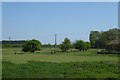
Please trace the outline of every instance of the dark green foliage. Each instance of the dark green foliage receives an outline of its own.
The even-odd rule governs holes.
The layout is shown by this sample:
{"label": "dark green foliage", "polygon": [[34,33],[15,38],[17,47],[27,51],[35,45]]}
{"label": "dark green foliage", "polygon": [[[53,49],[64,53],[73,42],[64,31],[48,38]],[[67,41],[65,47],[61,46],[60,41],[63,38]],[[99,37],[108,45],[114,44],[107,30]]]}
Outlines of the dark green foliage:
{"label": "dark green foliage", "polygon": [[77,40],[74,44],[75,49],[79,49],[80,51],[86,48],[85,47],[84,41],[80,40]]}
{"label": "dark green foliage", "polygon": [[120,52],[120,44],[109,44],[107,45],[106,45],[105,49],[109,51],[115,51]]}
{"label": "dark green foliage", "polygon": [[2,40],[2,44],[22,44],[26,42],[25,40],[9,40],[11,41],[6,40]]}
{"label": "dark green foliage", "polygon": [[118,51],[119,53],[120,51],[120,44],[117,45]]}
{"label": "dark green foliage", "polygon": [[18,40],[14,41],[12,40],[10,41],[6,40],[2,40],[4,41],[0,42],[1,45],[2,43],[2,47],[22,47],[22,45],[27,41],[23,40]]}
{"label": "dark green foliage", "polygon": [[98,32],[100,31],[91,31],[90,33],[89,40],[90,38],[91,47],[94,48],[98,48],[105,49],[106,45],[110,43],[111,41],[116,40],[118,39],[118,35],[120,32],[120,30],[116,28],[112,29],[107,30],[109,31]]}
{"label": "dark green foliage", "polygon": [[98,31],[91,31],[90,33],[89,40],[90,38],[91,47],[93,48],[97,47],[95,45],[96,41],[98,38],[100,34],[100,32]]}
{"label": "dark green foliage", "polygon": [[91,46],[89,42],[86,42],[86,47],[87,49],[91,48]]}
{"label": "dark green foliage", "polygon": [[22,51],[26,52],[31,51],[29,52],[33,52],[37,50],[40,50],[41,44],[38,40],[32,39],[34,40],[30,40],[26,42],[23,46],[23,47]]}
{"label": "dark green foliage", "polygon": [[88,42],[86,42],[82,40],[78,40],[74,43],[73,44],[73,45],[75,49],[79,49],[79,51],[84,50],[82,51],[89,49],[90,47],[90,43]]}
{"label": "dark green foliage", "polygon": [[59,45],[61,46],[59,46],[62,51],[63,52],[67,52],[65,51],[71,48],[71,41],[67,38],[65,38],[63,42],[61,42],[63,43]]}

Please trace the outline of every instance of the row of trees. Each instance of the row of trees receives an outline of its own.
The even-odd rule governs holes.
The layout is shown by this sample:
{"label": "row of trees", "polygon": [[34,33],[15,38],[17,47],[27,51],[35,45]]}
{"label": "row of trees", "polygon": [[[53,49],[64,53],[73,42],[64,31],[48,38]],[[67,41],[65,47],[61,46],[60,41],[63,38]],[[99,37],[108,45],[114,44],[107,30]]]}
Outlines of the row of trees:
{"label": "row of trees", "polygon": [[111,41],[115,40],[118,40],[118,36],[120,36],[120,30],[116,28],[112,29],[107,30],[109,31],[101,31],[103,32],[95,31],[91,31],[90,33],[89,40],[90,38],[91,47],[94,48],[100,48],[104,49],[108,43],[109,44]]}
{"label": "row of trees", "polygon": [[27,41],[23,40],[2,40],[4,41],[0,41],[0,44],[2,44],[2,47],[22,47],[22,45]]}
{"label": "row of trees", "polygon": [[89,49],[90,47],[90,43],[88,42],[86,42],[82,40],[78,40],[76,41],[72,44],[70,40],[71,39],[65,38],[63,42],[62,43],[61,45],[60,43],[60,48],[62,51],[63,52],[64,52],[69,49],[72,48],[78,49],[79,51],[84,50],[82,51]]}
{"label": "row of trees", "polygon": [[[108,49],[113,50],[111,49],[116,50],[118,50],[117,46],[118,48],[120,45],[120,43],[119,45],[118,43],[116,48],[116,44],[109,44],[113,41],[116,42],[113,40],[118,40],[118,38],[120,35],[120,30],[116,28],[113,29],[109,29],[108,31],[101,31],[103,32],[95,31],[91,31],[90,33],[89,40],[90,38],[90,43],[88,42],[86,42],[82,40],[77,40],[73,43],[71,43],[70,39],[66,38],[64,40],[60,45],[56,45],[62,50],[62,52],[68,51],[67,50],[72,48],[77,49],[80,51],[83,50],[83,51],[89,49],[89,48],[93,48],[106,49],[104,48]],[[11,41],[13,42],[7,41],[3,41],[2,44],[10,46],[13,44],[13,45],[17,46],[18,43],[21,47],[21,43],[22,44],[24,43],[22,51],[27,52],[27,51],[34,52],[36,50],[40,50],[40,47],[54,47],[54,45],[48,44],[46,44],[42,45],[40,41],[33,39],[34,40],[24,41]],[[120,48],[119,49],[120,51]]]}
{"label": "row of trees", "polygon": [[[59,48],[63,51],[61,52],[65,52],[70,49],[74,48],[80,50],[78,51],[84,50],[82,51],[89,49],[90,47],[90,43],[88,42],[86,42],[82,40],[78,40],[72,44],[70,40],[71,39],[65,38],[63,42],[59,45]],[[29,52],[33,52],[37,50],[41,50],[40,49],[42,45],[40,41],[33,39],[34,40],[30,40],[26,42],[23,46],[23,47],[22,51],[26,52],[31,51]],[[48,46],[52,47],[49,45],[51,44],[47,45]],[[46,46],[45,44],[44,46]]]}
{"label": "row of trees", "polygon": [[[2,40],[4,41],[0,41],[0,43],[2,46],[3,47],[8,47],[6,48],[11,47],[20,47],[20,48],[24,46],[22,45],[28,41],[26,40],[9,40],[11,41],[7,40]],[[49,43],[47,44],[42,44],[41,47],[53,47],[56,46]]]}
{"label": "row of trees", "polygon": [[[6,40],[2,40],[2,44],[21,44],[26,42],[26,40],[8,40],[10,41]],[[1,41],[0,40],[0,42],[1,42]]]}

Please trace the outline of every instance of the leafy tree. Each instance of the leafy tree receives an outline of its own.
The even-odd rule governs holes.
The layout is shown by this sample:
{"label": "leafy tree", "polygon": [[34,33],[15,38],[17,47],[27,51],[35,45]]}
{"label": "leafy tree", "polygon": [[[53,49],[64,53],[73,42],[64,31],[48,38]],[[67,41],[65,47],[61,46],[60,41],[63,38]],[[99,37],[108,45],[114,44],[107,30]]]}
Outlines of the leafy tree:
{"label": "leafy tree", "polygon": [[118,35],[119,37],[120,30],[116,28],[112,29],[110,29],[106,31],[98,32],[100,31],[91,31],[89,38],[90,38],[91,47],[94,48],[100,48],[104,49],[107,45],[108,44],[112,41],[114,40],[118,40]]}
{"label": "leafy tree", "polygon": [[108,36],[107,32],[101,32],[99,36],[94,45],[96,49],[97,48],[101,48],[99,49],[105,48],[105,46],[109,40],[108,41],[109,34]]}
{"label": "leafy tree", "polygon": [[100,32],[98,31],[91,31],[90,34],[89,38],[90,40],[91,46],[92,48],[96,48],[96,46],[94,45],[96,41],[97,41],[100,34]]}
{"label": "leafy tree", "polygon": [[75,48],[75,49],[79,49],[79,51],[84,50],[85,50],[86,46],[86,43],[82,40],[78,40],[73,44]]}
{"label": "leafy tree", "polygon": [[91,46],[89,42],[85,42],[86,49],[89,49]]}
{"label": "leafy tree", "polygon": [[37,40],[33,39],[34,40],[30,40],[26,42],[23,46],[23,47],[22,51],[26,52],[30,52],[29,51],[34,53],[36,50],[40,50],[41,44],[41,42]]}
{"label": "leafy tree", "polygon": [[59,46],[62,51],[63,52],[67,52],[65,51],[71,48],[71,43],[70,39],[66,38],[65,38],[63,42],[61,42],[63,43],[59,45],[61,46]]}

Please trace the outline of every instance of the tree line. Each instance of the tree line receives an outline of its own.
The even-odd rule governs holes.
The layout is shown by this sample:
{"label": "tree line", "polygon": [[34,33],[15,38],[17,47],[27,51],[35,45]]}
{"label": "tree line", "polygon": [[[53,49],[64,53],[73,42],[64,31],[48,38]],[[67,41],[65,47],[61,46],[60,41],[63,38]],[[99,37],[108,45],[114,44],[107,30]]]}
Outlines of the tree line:
{"label": "tree line", "polygon": [[112,41],[114,40],[118,40],[118,36],[120,32],[120,30],[116,28],[112,29],[110,29],[106,31],[98,32],[100,31],[91,31],[90,34],[89,38],[91,45],[92,48],[105,48],[107,44],[108,44]]}
{"label": "tree line", "polygon": [[[114,28],[115,29],[110,29],[106,31],[91,31],[89,37],[90,42],[88,42],[81,40],[76,40],[76,41],[72,43],[70,40],[71,39],[65,38],[64,41],[60,44],[56,46],[61,49],[62,52],[65,52],[70,49],[76,49],[80,51],[82,50],[84,51],[90,48],[96,48],[100,49],[113,50],[117,51],[118,49],[120,52],[120,43],[118,42],[116,47],[116,43],[112,44],[110,44],[114,42],[113,41],[115,42],[116,41],[114,40],[119,41],[120,33],[120,29]],[[7,41],[3,40],[2,43],[2,47],[23,47],[23,49],[22,50],[26,52],[28,51],[33,52],[36,50],[40,50],[41,47],[55,47],[55,45],[47,44],[43,44],[38,40],[32,39],[34,40],[24,40],[14,41],[10,40],[12,41]]]}
{"label": "tree line", "polygon": [[[2,40],[1,42],[0,40],[0,44],[2,44],[2,47],[23,47],[23,44],[27,42],[29,40],[9,40],[11,41],[7,40]],[[47,44],[42,44],[41,47],[53,47],[55,46],[49,43]]]}
{"label": "tree line", "polygon": [[[88,42],[86,42],[82,40],[77,40],[76,42],[72,43],[71,43],[70,39],[66,38],[65,38],[63,42],[59,45],[57,47],[61,49],[62,52],[66,52],[67,50],[71,49],[75,48],[73,49],[78,49],[79,51],[83,50],[84,51],[90,48],[90,43]],[[40,50],[40,49],[42,46],[41,42],[38,40],[32,39],[34,40],[30,40],[26,42],[23,46],[23,47],[22,51],[26,52],[30,51],[31,52],[35,52],[36,50]],[[50,47],[50,44],[49,45]]]}
{"label": "tree line", "polygon": [[2,45],[2,47],[22,47],[23,45],[26,41],[27,40],[4,40],[0,41],[0,42]]}
{"label": "tree line", "polygon": [[65,51],[71,48],[78,49],[79,51],[83,50],[84,51],[90,48],[90,43],[88,42],[86,42],[82,40],[77,40],[73,43],[71,43],[70,39],[66,38],[64,40],[59,46],[62,51],[63,52],[67,52]]}

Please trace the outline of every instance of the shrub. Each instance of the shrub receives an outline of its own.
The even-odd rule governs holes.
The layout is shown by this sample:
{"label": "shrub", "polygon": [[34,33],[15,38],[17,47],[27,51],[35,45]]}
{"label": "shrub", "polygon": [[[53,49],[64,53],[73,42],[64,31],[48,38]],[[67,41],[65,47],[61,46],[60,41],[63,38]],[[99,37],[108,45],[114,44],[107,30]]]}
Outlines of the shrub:
{"label": "shrub", "polygon": [[82,51],[89,49],[90,47],[90,43],[88,42],[86,42],[82,40],[78,40],[74,43],[73,44],[73,45],[75,49],[79,49],[79,51],[84,50]]}
{"label": "shrub", "polygon": [[40,41],[33,39],[34,40],[30,40],[26,42],[23,46],[23,47],[22,51],[26,52],[30,52],[29,51],[34,53],[36,50],[40,50],[41,45]]}

